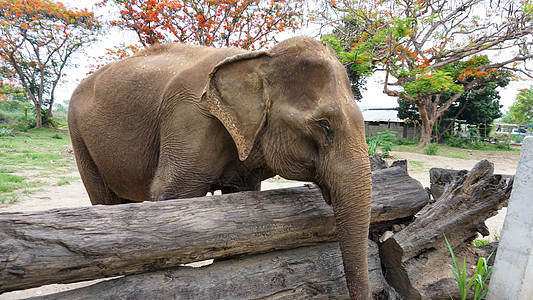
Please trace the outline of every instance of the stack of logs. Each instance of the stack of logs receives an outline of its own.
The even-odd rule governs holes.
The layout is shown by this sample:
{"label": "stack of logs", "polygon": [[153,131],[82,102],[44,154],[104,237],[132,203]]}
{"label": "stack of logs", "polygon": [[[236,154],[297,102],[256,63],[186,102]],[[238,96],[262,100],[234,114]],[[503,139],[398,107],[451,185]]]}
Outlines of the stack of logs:
{"label": "stack of logs", "polygon": [[[0,293],[55,283],[67,283],[115,276],[128,275],[42,298],[49,299],[120,299],[125,298],[148,299],[218,299],[222,298],[245,299],[268,297],[275,299],[302,299],[325,296],[337,299],[348,298],[340,253],[336,242],[332,209],[324,202],[317,187],[308,187],[232,194],[194,199],[185,199],[114,206],[99,206],[34,212],[0,213]],[[431,188],[437,200],[431,201],[430,192],[408,175],[406,161],[395,163],[390,167],[378,157],[372,157],[373,180],[371,232],[369,242],[369,264],[373,295],[381,299],[446,299],[457,294],[457,288],[447,263],[452,262],[444,240],[444,233],[459,257],[467,257],[467,263],[477,261],[477,256],[487,256],[486,250],[472,249],[469,244],[479,232],[487,233],[484,221],[505,204],[510,194],[513,179],[493,174],[493,165],[487,161],[481,161],[469,172],[432,169]],[[215,258],[215,263],[201,268],[193,268],[182,264]],[[397,232],[383,234],[392,229]]]}

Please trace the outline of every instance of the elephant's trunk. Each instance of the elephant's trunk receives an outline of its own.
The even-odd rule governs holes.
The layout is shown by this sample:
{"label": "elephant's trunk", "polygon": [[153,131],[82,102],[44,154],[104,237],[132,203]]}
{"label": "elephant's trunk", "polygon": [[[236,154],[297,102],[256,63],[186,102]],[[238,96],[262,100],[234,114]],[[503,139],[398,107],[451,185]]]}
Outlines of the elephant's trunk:
{"label": "elephant's trunk", "polygon": [[332,204],[336,221],[337,235],[343,259],[346,280],[351,299],[370,299],[370,292],[368,270],[368,242],[371,200],[371,174],[368,156],[366,153],[354,157],[341,159],[334,162],[330,161],[329,165],[325,172],[329,173],[325,183],[320,186],[326,200]]}

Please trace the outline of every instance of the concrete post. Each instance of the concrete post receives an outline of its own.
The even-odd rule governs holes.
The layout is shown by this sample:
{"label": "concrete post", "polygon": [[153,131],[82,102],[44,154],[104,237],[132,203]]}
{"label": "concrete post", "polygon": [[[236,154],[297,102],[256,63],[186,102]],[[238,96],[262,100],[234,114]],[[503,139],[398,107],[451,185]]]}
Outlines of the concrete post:
{"label": "concrete post", "polygon": [[523,142],[518,166],[514,180],[513,189],[509,200],[507,212],[502,231],[489,286],[488,300],[529,300],[533,299],[533,137],[526,137]]}

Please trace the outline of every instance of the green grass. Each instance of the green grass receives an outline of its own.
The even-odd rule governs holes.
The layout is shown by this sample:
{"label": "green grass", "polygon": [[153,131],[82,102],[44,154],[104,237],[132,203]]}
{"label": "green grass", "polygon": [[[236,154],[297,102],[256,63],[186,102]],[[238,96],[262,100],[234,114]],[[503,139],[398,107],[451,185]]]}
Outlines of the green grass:
{"label": "green grass", "polygon": [[411,160],[409,160],[408,163],[410,165],[414,168],[417,169],[425,169],[425,165],[424,162],[417,161]]}
{"label": "green grass", "polygon": [[57,186],[61,186],[66,185],[71,183],[69,182],[79,179],[78,177],[66,177],[62,176],[56,184]]}
{"label": "green grass", "polygon": [[[17,171],[28,166],[59,167],[70,164],[69,159],[60,151],[70,148],[70,139],[66,131],[62,132],[56,130],[44,129],[34,129],[24,133],[18,133],[14,136],[4,137],[0,137],[0,157],[2,157],[0,164],[0,169],[7,168],[12,168],[16,167]],[[52,138],[50,133],[61,135],[62,139]]]}
{"label": "green grass", "polygon": [[461,300],[465,300],[470,289],[473,288],[473,300],[480,300],[484,298],[488,291],[488,287],[487,285],[488,279],[492,271],[492,266],[488,266],[488,261],[494,252],[492,252],[487,258],[479,257],[475,273],[470,280],[467,280],[467,271],[466,260],[464,257],[462,267],[459,263],[450,244],[444,234],[445,240],[454,265],[448,264],[451,268],[457,283],[461,296]]}
{"label": "green grass", "polygon": [[25,187],[25,182],[24,182],[26,178],[21,176],[10,174],[5,173],[1,173],[0,176],[0,193],[12,192],[13,190],[18,189]]}
{"label": "green grass", "polygon": [[484,247],[490,243],[490,241],[489,240],[479,239],[474,239],[476,240],[472,241],[472,246],[476,248],[480,248]]}
{"label": "green grass", "polygon": [[11,204],[17,201],[19,197],[17,194],[12,192],[13,193],[6,193],[0,194],[0,204],[4,204],[7,203]]}
{"label": "green grass", "polygon": [[447,157],[461,159],[465,159],[465,160],[470,158],[470,154],[468,152],[460,151],[456,151],[458,150],[451,147],[445,146],[440,148],[440,155]]}
{"label": "green grass", "polygon": [[[0,203],[12,203],[17,200],[20,193],[29,193],[32,189],[49,184],[50,180],[42,181],[42,177],[49,178],[53,178],[72,171],[70,167],[74,167],[75,163],[72,155],[67,154],[71,148],[70,138],[67,130],[47,129],[31,129],[26,132],[17,132],[12,136],[0,136]],[[56,185],[65,185],[76,179],[72,177],[60,176]],[[30,172],[31,176],[27,175]]]}
{"label": "green grass", "polygon": [[[438,144],[439,149],[438,152],[438,156],[442,156],[447,157],[461,159],[471,159],[472,154],[490,152],[494,151],[501,152],[505,150],[498,150],[497,148],[493,147],[488,150],[469,149],[465,149],[453,147],[448,146],[444,144]],[[424,154],[424,149],[417,148],[416,146],[404,145],[394,146],[394,151],[415,153]],[[515,155],[515,153],[520,152],[520,149],[514,149],[505,151],[506,152],[513,153],[512,155]]]}

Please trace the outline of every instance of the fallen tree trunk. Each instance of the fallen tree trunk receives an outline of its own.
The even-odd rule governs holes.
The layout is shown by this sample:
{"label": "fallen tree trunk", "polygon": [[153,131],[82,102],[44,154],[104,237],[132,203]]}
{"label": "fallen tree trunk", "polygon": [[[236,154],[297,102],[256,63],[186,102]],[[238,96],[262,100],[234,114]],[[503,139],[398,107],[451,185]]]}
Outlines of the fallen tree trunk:
{"label": "fallen tree trunk", "polygon": [[386,272],[386,280],[398,292],[407,299],[440,299],[449,298],[448,294],[457,289],[451,270],[444,272],[442,268],[452,261],[443,236],[445,234],[461,261],[463,256],[468,256],[467,261],[477,261],[476,253],[469,246],[472,240],[476,238],[478,232],[485,235],[489,233],[484,223],[486,219],[496,214],[498,209],[507,203],[512,186],[512,180],[506,180],[497,175],[493,175],[493,164],[485,160],[480,162],[468,173],[459,173],[436,202],[425,207],[411,224],[388,239],[380,246],[380,256]]}
{"label": "fallen tree trunk", "polygon": [[[431,168],[429,172],[430,178],[430,192],[434,199],[439,199],[442,194],[447,186],[450,185],[457,176],[461,176],[467,173],[467,170],[458,170],[438,168]],[[507,182],[513,179],[513,175],[499,175],[497,174],[493,176],[502,176],[500,177]]]}
{"label": "fallen tree trunk", "polygon": [[[124,277],[102,282],[86,287],[38,298],[42,300],[47,299],[62,300],[77,299],[81,300],[122,299],[134,298],[139,299],[254,299],[270,297],[268,299],[307,299],[320,296],[332,299],[349,299],[339,247],[337,243],[327,243],[318,245],[289,250],[279,251],[217,262],[202,268],[180,267]],[[382,293],[384,281],[381,269],[377,244],[369,240],[369,265],[371,289],[374,295]]]}
{"label": "fallen tree trunk", "polygon": [[[119,205],[61,209],[39,212],[1,213],[0,219],[0,292],[22,289],[53,283],[68,283],[120,275],[141,273],[206,259],[231,257],[236,255],[260,253],[303,246],[335,240],[334,220],[332,210],[323,200],[319,189],[301,188],[231,194],[221,196]],[[387,220],[411,216],[428,202],[428,196],[420,184],[397,167],[377,171],[373,174],[374,188],[372,196],[372,222],[383,222]]]}

